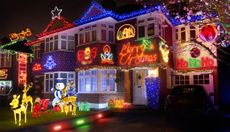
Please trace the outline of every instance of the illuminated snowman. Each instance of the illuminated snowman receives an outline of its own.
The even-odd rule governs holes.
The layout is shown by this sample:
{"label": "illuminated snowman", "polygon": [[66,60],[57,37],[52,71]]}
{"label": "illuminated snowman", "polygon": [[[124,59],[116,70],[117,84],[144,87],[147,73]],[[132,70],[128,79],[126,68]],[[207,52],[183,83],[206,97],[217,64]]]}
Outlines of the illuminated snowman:
{"label": "illuminated snowman", "polygon": [[60,80],[58,78],[57,82],[58,81],[55,86],[55,89],[52,88],[51,90],[54,91],[54,95],[55,97],[52,102],[52,106],[54,107],[56,105],[60,105],[60,104],[62,97],[65,97],[65,95],[63,95],[62,91],[65,87],[64,83]]}

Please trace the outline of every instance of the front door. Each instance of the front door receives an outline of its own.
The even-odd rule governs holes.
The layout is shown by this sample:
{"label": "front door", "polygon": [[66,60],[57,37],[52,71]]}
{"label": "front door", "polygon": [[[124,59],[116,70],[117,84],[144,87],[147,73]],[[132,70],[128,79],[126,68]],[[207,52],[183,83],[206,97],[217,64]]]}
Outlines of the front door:
{"label": "front door", "polygon": [[133,71],[133,104],[140,105],[147,105],[146,87],[145,86],[145,78],[147,75],[147,70],[141,69],[136,69],[134,70]]}

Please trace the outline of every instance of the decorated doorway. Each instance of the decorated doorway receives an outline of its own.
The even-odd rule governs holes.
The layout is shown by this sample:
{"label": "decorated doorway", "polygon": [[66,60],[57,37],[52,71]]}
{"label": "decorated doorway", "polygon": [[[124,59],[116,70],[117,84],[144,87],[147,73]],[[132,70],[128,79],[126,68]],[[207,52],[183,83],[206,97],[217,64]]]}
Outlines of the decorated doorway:
{"label": "decorated doorway", "polygon": [[147,105],[146,87],[145,84],[145,78],[147,75],[147,70],[145,69],[134,69],[133,72],[133,104],[138,105]]}

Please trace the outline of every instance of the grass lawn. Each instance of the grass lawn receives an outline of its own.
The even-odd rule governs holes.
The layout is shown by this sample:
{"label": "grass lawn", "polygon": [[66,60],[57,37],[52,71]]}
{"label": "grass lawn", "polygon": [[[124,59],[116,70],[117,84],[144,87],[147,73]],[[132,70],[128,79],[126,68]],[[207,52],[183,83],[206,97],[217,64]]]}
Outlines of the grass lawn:
{"label": "grass lawn", "polygon": [[[49,110],[47,114],[40,114],[42,115],[38,118],[32,118],[32,115],[30,111],[28,109],[27,114],[27,122],[25,125],[24,120],[24,114],[22,114],[22,119],[20,128],[21,127],[22,127],[34,125],[47,123],[60,120],[69,118],[76,117],[88,114],[90,112],[81,112],[77,111],[76,114],[76,116],[72,116],[71,113],[68,113],[67,117],[65,113],[58,112],[54,112],[51,110]],[[7,130],[19,128],[19,126],[14,124],[14,120],[13,111],[9,109],[4,109],[0,108],[0,131],[3,130]],[[17,117],[18,119],[18,116]]]}

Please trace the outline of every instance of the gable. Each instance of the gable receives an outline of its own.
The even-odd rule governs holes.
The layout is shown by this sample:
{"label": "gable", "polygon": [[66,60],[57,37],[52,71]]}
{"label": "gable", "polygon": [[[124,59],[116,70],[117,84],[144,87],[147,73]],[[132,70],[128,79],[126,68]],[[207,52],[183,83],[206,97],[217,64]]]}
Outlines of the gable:
{"label": "gable", "polygon": [[103,8],[99,6],[100,5],[95,4],[94,5],[93,4],[91,8],[90,6],[88,13],[87,11],[86,14],[80,19],[87,19],[91,17],[97,16],[101,14],[105,13],[105,10],[101,9]]}
{"label": "gable", "polygon": [[45,29],[46,30],[42,30],[44,31],[36,36],[40,37],[45,36],[50,34],[64,30],[75,26],[74,25],[72,22],[70,22],[63,17],[59,17],[61,18],[56,18],[51,21]]}

